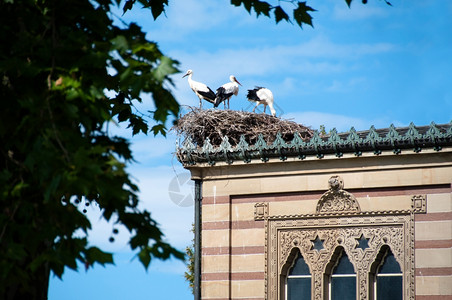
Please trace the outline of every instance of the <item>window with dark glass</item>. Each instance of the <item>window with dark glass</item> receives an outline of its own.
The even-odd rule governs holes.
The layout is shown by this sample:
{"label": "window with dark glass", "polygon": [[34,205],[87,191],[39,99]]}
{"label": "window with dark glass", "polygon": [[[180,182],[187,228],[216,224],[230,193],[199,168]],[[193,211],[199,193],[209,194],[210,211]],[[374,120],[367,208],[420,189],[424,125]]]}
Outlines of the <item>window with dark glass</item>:
{"label": "window with dark glass", "polygon": [[384,300],[388,299],[395,300],[403,300],[403,281],[402,272],[399,264],[396,260],[392,252],[388,249],[385,254],[378,267],[377,270],[374,282],[374,299],[379,300]]}
{"label": "window with dark glass", "polygon": [[348,257],[344,251],[342,251],[339,256],[330,276],[329,289],[329,299],[334,300],[345,300],[356,299],[356,274],[353,266],[349,260]]}
{"label": "window with dark glass", "polygon": [[286,300],[306,300],[311,299],[311,274],[309,268],[304,259],[302,255],[298,253],[294,261],[293,266],[289,270],[286,283]]}

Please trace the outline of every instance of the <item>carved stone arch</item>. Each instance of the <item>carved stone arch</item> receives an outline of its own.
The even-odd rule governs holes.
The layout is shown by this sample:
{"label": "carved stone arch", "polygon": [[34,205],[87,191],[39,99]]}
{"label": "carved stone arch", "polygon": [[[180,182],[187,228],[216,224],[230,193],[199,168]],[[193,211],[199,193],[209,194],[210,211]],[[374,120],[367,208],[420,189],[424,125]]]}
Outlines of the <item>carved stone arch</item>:
{"label": "carved stone arch", "polygon": [[285,258],[286,263],[281,266],[281,269],[279,273],[284,276],[286,276],[287,275],[289,270],[293,265],[298,254],[302,255],[301,250],[301,249],[296,246],[294,246],[289,252],[286,259]]}
{"label": "carved stone arch", "polygon": [[[280,299],[280,275],[283,267],[286,272],[290,266],[285,266],[288,262],[292,263],[294,251],[299,250],[310,270],[312,283],[312,299],[317,300],[325,299],[324,289],[329,287],[325,284],[324,276],[332,271],[332,265],[337,261],[338,251],[344,251],[347,255],[355,270],[357,281],[357,299],[368,300],[369,290],[369,275],[370,269],[381,249],[390,248],[400,266],[403,273],[404,299],[414,300],[414,235],[413,216],[404,212],[384,212],[372,215],[360,212],[355,212],[349,215],[341,213],[336,215],[324,215],[320,218],[310,215],[301,215],[288,220],[288,216],[275,216],[268,219],[266,226],[268,236],[266,270],[266,299],[273,300]],[[368,240],[360,245],[361,235]]]}
{"label": "carved stone arch", "polygon": [[[297,255],[300,255],[304,257],[302,251],[298,246],[293,246],[286,258],[285,262],[281,267],[279,274],[280,274],[279,283],[280,281],[280,299],[285,299],[286,279],[288,275],[289,271],[296,261]],[[305,258],[305,262],[308,266],[310,270],[311,276],[312,274],[312,268],[310,264],[308,263],[306,259]]]}
{"label": "carved stone arch", "polygon": [[393,254],[396,260],[399,265],[402,272],[403,274],[403,266],[404,262],[399,260],[401,259],[400,258],[396,256],[395,252],[392,247],[388,244],[383,244],[378,251],[377,251],[373,261],[370,265],[369,268],[369,273],[376,273],[378,267],[384,257],[389,250]]}
{"label": "carved stone arch", "polygon": [[381,262],[386,254],[388,250],[391,250],[388,244],[383,244],[377,252],[372,263],[371,263],[369,267],[368,278],[368,289],[369,299],[372,299],[372,295],[374,294],[374,286],[373,282],[374,282],[378,266],[382,263]]}
{"label": "carved stone arch", "polygon": [[353,266],[356,274],[357,267],[355,262],[353,259],[352,255],[348,251],[344,245],[339,245],[335,247],[334,251],[332,251],[327,263],[325,265],[323,273],[328,276],[331,275],[333,269],[337,263],[338,261],[338,257],[344,252],[347,256],[350,262]]}
{"label": "carved stone arch", "polygon": [[333,270],[336,265],[337,264],[342,253],[345,253],[349,259],[350,262],[353,266],[356,275],[357,275],[357,271],[356,266],[354,262],[350,257],[351,257],[344,246],[343,245],[339,245],[333,250],[335,251],[332,251],[328,261],[325,265],[323,273],[323,298],[321,299],[328,299],[329,295],[329,280]]}
{"label": "carved stone arch", "polygon": [[403,266],[404,266],[403,262],[401,262],[399,257],[397,257],[392,247],[388,244],[383,244],[379,249],[374,257],[373,263],[369,264],[368,281],[368,291],[369,299],[375,299],[373,298],[374,292],[374,283],[378,268],[389,251],[393,254],[397,262],[398,263],[402,273],[403,275]]}
{"label": "carved stone arch", "polygon": [[361,210],[359,204],[354,195],[344,190],[344,183],[343,179],[339,176],[332,176],[328,181],[329,186],[329,190],[322,195],[317,204],[316,209],[316,213],[319,214],[341,213],[360,212]]}
{"label": "carved stone arch", "polygon": [[392,232],[392,236],[388,234],[384,234],[382,237],[381,246],[377,247],[380,249],[376,252],[375,260],[376,259],[378,258],[376,257],[383,248],[388,247],[389,247],[400,267],[403,273],[404,271],[405,273],[405,252],[403,241],[403,237],[401,238],[397,232]]}

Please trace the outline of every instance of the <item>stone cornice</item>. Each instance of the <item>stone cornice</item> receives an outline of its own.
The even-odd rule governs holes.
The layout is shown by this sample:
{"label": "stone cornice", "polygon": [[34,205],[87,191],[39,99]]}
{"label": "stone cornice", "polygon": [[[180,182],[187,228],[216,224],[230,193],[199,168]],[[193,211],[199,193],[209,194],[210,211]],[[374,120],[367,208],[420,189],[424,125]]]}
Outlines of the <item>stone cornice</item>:
{"label": "stone cornice", "polygon": [[407,127],[398,127],[392,126],[382,129],[375,129],[373,125],[369,130],[357,132],[353,127],[348,132],[338,133],[336,129],[331,130],[329,134],[321,135],[317,130],[309,141],[304,141],[297,132],[291,141],[285,141],[278,133],[273,143],[267,143],[261,134],[253,145],[248,144],[243,135],[236,146],[232,146],[226,136],[220,146],[214,147],[207,138],[202,147],[196,146],[190,139],[186,139],[177,149],[177,159],[186,166],[195,165],[199,163],[214,165],[219,161],[230,165],[235,161],[242,161],[248,164],[252,160],[259,160],[265,163],[271,159],[287,160],[289,157],[303,160],[309,157],[321,159],[326,155],[334,155],[338,158],[349,153],[359,157],[366,153],[372,153],[379,156],[384,151],[391,151],[396,155],[404,151],[420,152],[424,149],[432,149],[436,151],[441,151],[443,147],[452,147],[452,123],[438,125],[433,122],[428,126],[416,126],[412,123]]}

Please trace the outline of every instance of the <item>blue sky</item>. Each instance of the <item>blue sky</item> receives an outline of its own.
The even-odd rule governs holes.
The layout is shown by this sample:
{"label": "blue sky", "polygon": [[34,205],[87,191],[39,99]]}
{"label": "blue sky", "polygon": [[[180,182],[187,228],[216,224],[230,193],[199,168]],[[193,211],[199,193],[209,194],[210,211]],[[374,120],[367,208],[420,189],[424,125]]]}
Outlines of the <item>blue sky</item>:
{"label": "blue sky", "polygon": [[[258,85],[267,87],[273,91],[278,116],[293,120],[316,129],[325,124],[327,131],[335,127],[340,131],[348,131],[352,125],[358,130],[366,130],[372,125],[378,128],[388,127],[392,123],[399,127],[413,123],[421,125],[448,123],[452,120],[452,2],[447,0],[426,1],[416,0],[392,0],[392,8],[379,0],[370,0],[366,6],[355,0],[350,10],[343,0],[307,1],[318,11],[313,13],[314,28],[305,26],[303,30],[296,26],[282,22],[276,26],[273,19],[251,16],[242,8],[231,7],[229,1],[186,0],[170,2],[165,15],[154,22],[149,10],[135,9],[124,16],[125,21],[136,21],[147,34],[148,39],[156,41],[165,54],[179,61],[182,73],[172,77],[176,85],[173,91],[180,104],[186,106],[197,106],[199,101],[182,76],[188,68],[194,71],[193,79],[205,83],[214,90],[229,80],[229,75],[235,75],[242,85],[239,95],[231,99],[231,109],[251,111],[252,107],[246,100],[246,90]],[[176,261],[153,261],[147,273],[127,246],[127,232],[121,229],[115,243],[108,243],[112,225],[99,220],[98,208],[92,207],[88,213],[94,227],[90,234],[90,243],[115,253],[116,266],[96,267],[86,272],[82,268],[77,272],[66,270],[62,281],[55,277],[50,278],[49,300],[69,299],[193,299],[184,277],[185,265]],[[174,157],[176,137],[170,133],[169,138],[146,136],[131,137],[123,128],[116,131],[131,139],[136,162],[128,169],[140,187],[141,205],[152,212],[153,217],[159,222],[169,242],[181,250],[189,245],[192,237],[189,231],[193,218],[193,206],[176,204],[169,194],[170,184],[176,176],[183,181],[186,173]],[[175,194],[184,195],[192,193],[190,185],[185,184]],[[152,107],[151,100],[145,97],[145,107]]]}

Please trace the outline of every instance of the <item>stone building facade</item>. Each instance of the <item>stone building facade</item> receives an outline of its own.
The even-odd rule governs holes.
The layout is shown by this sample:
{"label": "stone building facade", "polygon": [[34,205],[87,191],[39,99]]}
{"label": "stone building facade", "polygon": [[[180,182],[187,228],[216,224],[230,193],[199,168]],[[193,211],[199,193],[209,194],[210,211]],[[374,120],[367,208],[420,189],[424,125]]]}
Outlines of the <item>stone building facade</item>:
{"label": "stone building facade", "polygon": [[339,135],[333,130],[328,136],[321,136],[317,133],[308,141],[303,141],[295,134],[293,140],[285,141],[277,137],[271,144],[264,141],[232,147],[225,142],[218,148],[207,144],[197,148],[188,139],[178,150],[178,157],[198,184],[200,207],[200,249],[199,298],[216,300],[233,299],[259,300],[264,299],[351,299],[350,294],[356,299],[452,299],[452,124],[437,125],[433,123],[429,126],[377,129],[362,132],[350,131]]}

